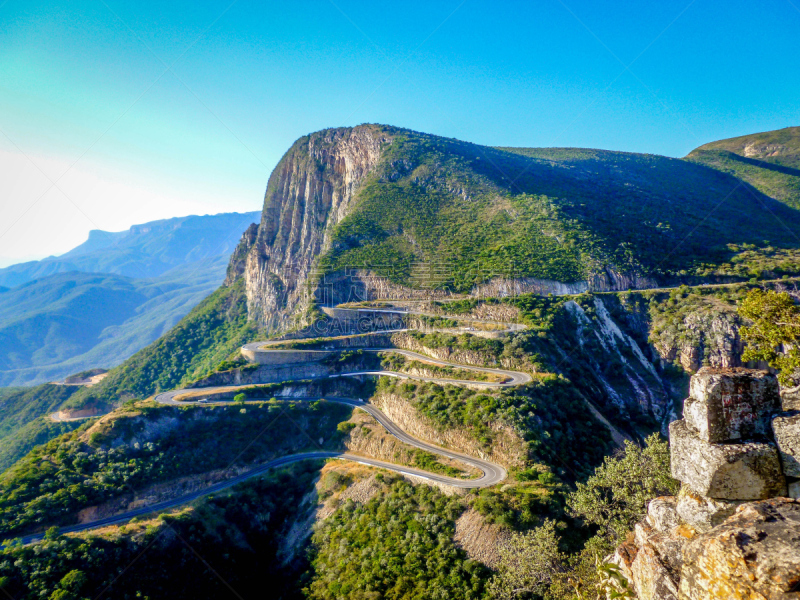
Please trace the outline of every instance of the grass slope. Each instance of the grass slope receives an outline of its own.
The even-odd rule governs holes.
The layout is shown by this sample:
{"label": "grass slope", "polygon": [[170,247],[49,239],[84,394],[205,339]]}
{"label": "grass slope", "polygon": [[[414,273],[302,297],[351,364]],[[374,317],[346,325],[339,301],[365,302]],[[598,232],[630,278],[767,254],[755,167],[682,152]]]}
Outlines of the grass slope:
{"label": "grass slope", "polygon": [[[323,271],[330,272],[351,267],[369,268],[397,282],[417,287],[443,285],[462,292],[493,275],[526,276],[563,281],[580,281],[611,266],[618,271],[667,278],[684,275],[727,261],[735,254],[728,244],[772,245],[778,248],[797,248],[800,242],[788,229],[800,225],[800,213],[768,196],[746,187],[739,178],[692,162],[658,156],[596,150],[492,148],[390,127],[382,128],[393,141],[386,146],[376,167],[361,185],[349,215],[334,228],[332,248],[320,260]],[[292,151],[303,151],[299,142]]]}
{"label": "grass slope", "polygon": [[36,445],[47,441],[53,437],[72,430],[79,423],[53,423],[46,415],[55,410],[80,389],[75,386],[65,386],[46,384],[30,388],[0,388],[0,472],[4,471]]}
{"label": "grass slope", "polygon": [[796,170],[800,169],[800,127],[789,127],[783,129],[746,135],[712,142],[699,147],[696,151],[709,151],[714,150],[725,151],[770,164],[778,165]]}
{"label": "grass slope", "polygon": [[702,164],[732,175],[746,182],[762,193],[772,197],[793,208],[800,208],[800,126],[715,142],[701,146],[690,153],[685,159],[696,163]]}

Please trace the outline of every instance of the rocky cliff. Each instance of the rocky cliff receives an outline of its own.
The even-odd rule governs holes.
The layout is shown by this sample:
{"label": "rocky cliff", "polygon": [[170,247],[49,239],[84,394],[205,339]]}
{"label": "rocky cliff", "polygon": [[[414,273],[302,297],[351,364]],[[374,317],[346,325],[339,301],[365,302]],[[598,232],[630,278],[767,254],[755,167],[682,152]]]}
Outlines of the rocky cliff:
{"label": "rocky cliff", "polygon": [[249,315],[269,329],[285,326],[286,319],[310,301],[309,286],[317,283],[312,269],[314,262],[331,245],[330,230],[347,215],[359,185],[378,161],[383,145],[391,143],[391,139],[379,127],[361,126],[356,128],[330,129],[299,139],[282,159],[270,177],[265,196],[261,221],[256,232],[247,231],[235,253],[229,271],[229,279],[241,273],[246,283]]}
{"label": "rocky cliff", "polygon": [[[326,305],[373,298],[403,299],[502,296],[520,293],[567,294],[653,288],[661,280],[672,280],[700,261],[710,264],[719,258],[709,250],[729,243],[770,239],[775,252],[798,241],[762,215],[764,203],[791,227],[797,215],[741,189],[740,180],[687,162],[619,153],[577,152],[575,159],[556,151],[490,148],[388,126],[362,125],[320,131],[300,138],[283,157],[269,178],[260,224],[246,231],[231,259],[226,284],[244,279],[250,317],[270,331],[297,328],[320,316],[312,310],[314,301]],[[716,215],[713,223],[703,218],[720,193],[732,210]],[[738,213],[750,215],[747,224],[728,219]],[[678,207],[665,199],[681,199]]]}
{"label": "rocky cliff", "polygon": [[620,566],[633,587],[639,600],[800,599],[800,491],[800,416],[791,401],[781,400],[776,377],[763,370],[704,368],[691,379],[691,396],[685,401],[684,418],[670,425],[671,474],[683,484],[678,496],[657,498],[649,503],[646,519],[637,524],[630,538],[618,548],[611,560]]}

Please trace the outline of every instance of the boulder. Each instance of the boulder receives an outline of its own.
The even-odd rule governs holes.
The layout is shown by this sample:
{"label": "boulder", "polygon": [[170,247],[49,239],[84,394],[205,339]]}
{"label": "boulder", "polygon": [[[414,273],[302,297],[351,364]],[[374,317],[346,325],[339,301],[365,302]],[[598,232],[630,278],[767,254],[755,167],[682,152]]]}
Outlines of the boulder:
{"label": "boulder", "polygon": [[725,500],[757,500],[787,495],[786,482],[781,470],[779,455],[774,444],[766,442],[739,444],[712,444],[700,439],[687,425],[684,419],[669,424],[672,476],[688,486],[699,495]]}
{"label": "boulder", "polygon": [[800,410],[800,386],[790,388],[785,388],[781,390],[780,395],[781,395],[782,407],[784,411],[789,411]]}
{"label": "boulder", "polygon": [[677,578],[672,576],[652,545],[646,543],[640,547],[631,566],[633,584],[638,600],[678,600],[678,587]]}
{"label": "boulder", "polygon": [[679,592],[680,600],[707,600],[724,598],[730,600],[798,600],[800,594],[800,502],[788,499],[773,499],[745,504],[722,524],[688,542],[684,547]]}
{"label": "boulder", "polygon": [[773,419],[772,424],[775,439],[781,459],[784,475],[788,477],[800,477],[800,411],[792,411],[794,412],[783,413]]}
{"label": "boulder", "polygon": [[684,417],[689,426],[694,429],[703,441],[714,443],[769,436],[771,417],[782,410],[778,381],[774,375],[766,371],[738,368],[716,369],[704,367],[690,379],[690,397],[684,402]]}
{"label": "boulder", "polygon": [[647,511],[647,520],[654,530],[661,533],[669,531],[673,529],[679,525],[677,509],[677,501],[675,497],[669,496],[655,498],[649,503]]}
{"label": "boulder", "polygon": [[698,532],[704,532],[721,523],[733,514],[742,501],[713,499],[695,493],[684,484],[679,492],[676,502],[676,512],[681,521],[691,527]]}

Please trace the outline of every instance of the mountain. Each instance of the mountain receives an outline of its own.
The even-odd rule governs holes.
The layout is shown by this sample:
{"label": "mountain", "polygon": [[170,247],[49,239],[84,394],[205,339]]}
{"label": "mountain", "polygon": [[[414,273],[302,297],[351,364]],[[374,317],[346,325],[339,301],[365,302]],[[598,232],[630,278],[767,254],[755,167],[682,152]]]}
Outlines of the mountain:
{"label": "mountain", "polygon": [[[223,280],[229,256],[241,234],[257,213],[233,214],[180,218],[139,225],[120,233],[94,232],[86,243],[59,258],[4,269],[8,281],[16,285],[0,295],[0,385],[28,385],[57,380],[67,375],[90,368],[115,366],[168,331]],[[68,267],[107,270],[102,272],[61,272]],[[135,277],[117,273],[158,273],[154,276]],[[38,277],[24,283],[17,282],[31,277]]]}
{"label": "mountain", "polygon": [[788,127],[783,129],[747,135],[713,142],[701,146],[693,152],[714,151],[726,151],[757,162],[777,165],[796,170],[800,168],[800,127]]}
{"label": "mountain", "polygon": [[770,196],[796,209],[800,209],[800,127],[792,127],[779,130],[734,138],[706,144],[694,150],[687,156],[686,160],[711,167],[730,174],[745,182],[763,194]]}
{"label": "mountain", "polygon": [[50,275],[72,271],[91,273],[108,273],[137,278],[150,278],[160,276],[172,269],[186,264],[230,254],[242,232],[251,223],[259,218],[259,212],[244,213],[224,213],[216,215],[188,216],[150,222],[132,226],[129,230],[121,232],[91,231],[87,241],[63,255],[10,266],[0,270],[0,286],[13,287]]}
{"label": "mountain", "polygon": [[366,125],[326,130],[299,139],[278,164],[269,180],[260,224],[237,250],[228,277],[244,276],[251,315],[267,327],[278,328],[288,316],[309,307],[313,298],[328,304],[366,296],[412,297],[426,290],[497,295],[512,280],[516,290],[559,293],[651,287],[703,277],[751,277],[748,260],[762,271],[798,272],[785,264],[787,254],[793,259],[800,245],[792,230],[800,224],[800,212],[777,199],[743,184],[736,176],[690,161],[650,155],[583,149],[492,148],[387,126]]}
{"label": "mountain", "polygon": [[[0,550],[2,588],[19,597],[31,588],[51,597],[96,596],[112,588],[143,597],[224,597],[234,588],[288,598],[489,598],[524,594],[567,599],[583,591],[618,593],[600,585],[596,556],[608,556],[620,542],[650,535],[667,513],[630,531],[653,497],[676,493],[667,445],[654,434],[679,417],[691,374],[703,366],[742,367],[739,302],[754,286],[778,289],[789,283],[762,279],[800,273],[799,242],[792,234],[800,215],[789,203],[722,169],[696,161],[589,149],[490,148],[376,124],[314,133],[295,142],[270,177],[260,223],[246,228],[230,258],[224,283],[159,338],[111,370],[96,386],[73,389],[46,384],[32,390],[0,392],[0,468],[15,461],[0,477],[0,534],[49,531],[43,542]],[[403,448],[366,411],[305,398],[362,398],[423,441],[499,462],[509,475],[501,484],[447,496],[432,486],[363,464],[306,462],[251,480],[162,516],[109,527],[107,535],[60,536],[52,527],[99,518],[151,502],[178,498],[288,454],[345,446],[363,456],[442,473],[454,472],[431,453]],[[407,366],[408,379],[332,377],[298,381],[306,366],[330,374],[348,364],[361,373],[362,350],[389,338],[386,346],[461,365],[522,370],[530,380],[513,387],[469,389],[440,379],[415,381],[437,367],[424,361]],[[54,314],[47,332],[70,328],[67,317],[117,294],[123,315],[149,299],[150,289],[120,275],[88,275],[71,289],[68,275],[52,275]],[[329,338],[342,324],[325,305],[358,300],[424,300],[426,314],[406,316],[408,328],[388,336]],[[192,389],[200,397],[236,392],[235,406],[201,402],[176,407],[153,400],[152,394],[168,389],[214,387],[239,382],[235,390]],[[248,364],[238,351],[243,344],[286,333],[277,364]],[[111,413],[63,433],[42,414],[57,408]],[[38,344],[32,298],[50,296],[33,282],[2,293],[27,313]],[[524,566],[525,585],[511,585],[506,562]],[[760,569],[780,553],[757,556]],[[279,383],[263,375],[282,368]],[[203,556],[204,569],[184,570]],[[655,562],[660,579],[673,571]],[[326,349],[316,362],[305,352]]]}

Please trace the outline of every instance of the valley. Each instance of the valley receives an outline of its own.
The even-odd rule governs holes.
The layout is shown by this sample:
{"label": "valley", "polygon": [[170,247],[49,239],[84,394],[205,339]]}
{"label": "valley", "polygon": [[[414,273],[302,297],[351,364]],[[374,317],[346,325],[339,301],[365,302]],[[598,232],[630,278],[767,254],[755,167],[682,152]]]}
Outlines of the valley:
{"label": "valley", "polygon": [[[45,385],[0,395],[0,466],[1,588],[25,598],[25,589],[50,589],[77,568],[93,593],[112,585],[144,595],[186,597],[204,585],[222,597],[236,597],[206,571],[197,582],[186,572],[165,576],[163,564],[210,564],[245,591],[259,588],[251,569],[261,571],[282,598],[505,598],[499,590],[513,581],[509,556],[531,549],[553,558],[545,579],[526,587],[528,597],[574,599],[569,577],[597,584],[601,565],[645,515],[651,498],[677,494],[666,438],[688,395],[690,378],[706,367],[724,372],[769,365],[746,358],[749,319],[739,309],[752,292],[795,294],[800,276],[800,241],[791,233],[800,223],[794,196],[793,130],[779,135],[783,155],[762,157],[754,148],[777,152],[772,137],[698,149],[684,159],[586,149],[487,147],[379,124],[325,130],[298,139],[269,177],[260,223],[245,228],[229,259],[224,282],[169,330],[89,386]],[[144,558],[117,582],[122,564],[141,554]],[[55,566],[44,574],[38,552]]]}

